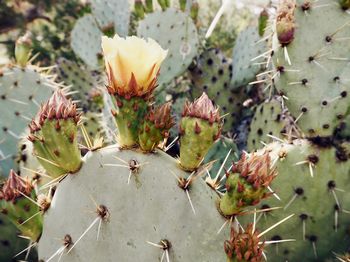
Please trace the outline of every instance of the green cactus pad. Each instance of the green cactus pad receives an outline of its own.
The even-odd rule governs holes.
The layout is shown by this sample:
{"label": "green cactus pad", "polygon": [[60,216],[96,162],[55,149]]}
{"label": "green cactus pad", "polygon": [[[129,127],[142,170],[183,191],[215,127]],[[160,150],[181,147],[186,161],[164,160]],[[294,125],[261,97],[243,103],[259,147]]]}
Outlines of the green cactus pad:
{"label": "green cactus pad", "polygon": [[114,26],[114,32],[121,36],[127,36],[128,34],[130,15],[130,8],[128,0],[91,0],[92,13],[97,21],[97,22],[102,30],[111,26]]}
{"label": "green cactus pad", "polygon": [[57,84],[53,82],[49,75],[44,74],[44,72],[39,73],[40,68],[32,66],[21,69],[16,67],[10,68],[5,68],[0,74],[0,109],[1,113],[0,124],[0,174],[7,176],[10,169],[14,167],[14,159],[16,158],[17,150],[17,145],[21,136],[24,132],[32,117],[34,117],[40,106],[40,104],[50,97],[53,91],[58,88]]}
{"label": "green cactus pad", "polygon": [[87,132],[87,133],[90,137],[91,138],[95,138],[95,137],[100,135],[104,135],[104,131],[100,123],[102,120],[102,118],[100,114],[98,114],[91,112],[87,112],[83,114],[83,124]]}
{"label": "green cactus pad", "polygon": [[256,80],[256,75],[263,70],[263,65],[256,64],[258,63],[264,62],[264,57],[255,58],[259,56],[267,50],[267,45],[266,41],[261,41],[261,37],[259,35],[258,27],[250,26],[240,33],[236,41],[233,51],[233,58],[232,65],[233,69],[232,73],[231,84],[236,88],[247,85],[247,84]]}
{"label": "green cactus pad", "polygon": [[[350,243],[349,227],[350,223],[348,211],[350,207],[350,160],[340,161],[339,152],[332,148],[319,148],[304,140],[294,140],[293,144],[275,142],[270,144],[259,152],[269,152],[278,174],[271,184],[271,189],[277,194],[263,201],[258,208],[281,207],[282,208],[258,214],[256,227],[261,231],[266,229],[289,215],[294,214],[292,218],[280,225],[277,230],[271,231],[263,236],[261,240],[296,239],[292,242],[275,244],[266,246],[266,253],[269,261],[324,261],[328,258],[332,258],[334,253],[339,253],[347,248]],[[239,219],[240,223],[253,222],[253,214]]]}
{"label": "green cactus pad", "polygon": [[230,114],[225,118],[224,131],[230,131],[234,125],[236,125],[242,113],[243,105],[244,100],[248,98],[243,88],[239,90],[234,90],[229,82],[232,75],[232,70],[231,59],[227,59],[219,49],[209,49],[201,54],[198,59],[195,67],[191,71],[191,79],[194,86],[191,89],[191,93],[192,97],[198,97],[201,93],[206,92],[210,99],[214,101],[216,105],[220,106],[223,114]]}
{"label": "green cactus pad", "polygon": [[98,69],[100,65],[99,62],[99,57],[102,51],[101,46],[101,39],[102,33],[99,28],[93,15],[89,14],[78,19],[71,33],[71,47],[76,54],[92,69]]}
{"label": "green cactus pad", "polygon": [[[32,241],[36,241],[40,238],[42,230],[42,216],[40,213],[32,218],[33,219],[27,220],[37,213],[41,211],[38,206],[26,198],[22,196],[14,201],[15,202],[2,200],[0,202],[0,209],[1,213],[11,221],[21,232],[21,236],[29,237]],[[28,196],[36,201],[36,195],[33,189],[32,195]]]}
{"label": "green cactus pad", "polygon": [[[311,8],[306,12],[302,10],[301,5],[304,1],[297,1],[298,5],[295,11],[295,20],[297,25],[294,35],[294,40],[284,48],[280,48],[276,49],[273,59],[275,65],[280,72],[280,77],[276,82],[276,88],[288,98],[285,103],[292,115],[297,118],[301,115],[297,123],[301,129],[308,137],[327,136],[332,135],[335,129],[346,115],[349,113],[348,108],[350,97],[347,85],[350,70],[348,66],[348,58],[347,56],[350,51],[350,46],[347,39],[350,34],[350,27],[346,26],[350,21],[348,13],[344,12],[335,0],[330,2],[329,6],[318,8],[316,3],[311,3]],[[285,60],[285,48],[288,52],[291,65]],[[331,24],[327,21],[333,21]]]}
{"label": "green cactus pad", "polygon": [[249,132],[247,140],[247,146],[249,151],[253,151],[261,148],[265,146],[263,145],[274,141],[274,137],[278,138],[283,139],[287,138],[288,131],[294,131],[290,127],[294,124],[294,120],[285,109],[282,109],[282,105],[280,100],[277,96],[268,101],[263,103],[254,108],[255,113],[249,127]]}
{"label": "green cactus pad", "polygon": [[177,9],[169,8],[164,11],[159,11],[148,14],[144,20],[140,21],[137,31],[137,36],[146,38],[149,37],[155,40],[165,49],[169,50],[166,58],[161,67],[160,74],[158,80],[158,84],[166,84],[184,72],[192,62],[193,58],[197,55],[197,51],[199,43],[198,39],[197,30],[191,18],[186,14]]}
{"label": "green cactus pad", "polygon": [[205,156],[217,138],[220,129],[220,125],[218,123],[214,123],[210,124],[209,122],[202,119],[197,118],[193,117],[183,117],[180,124],[180,162],[182,167],[187,170],[192,170],[196,169],[203,160]]}
{"label": "green cactus pad", "polygon": [[[34,151],[33,150],[34,155],[38,156],[38,160],[40,163],[48,172],[54,178],[69,172],[75,172],[81,167],[80,152],[78,147],[77,130],[76,123],[70,119],[65,120],[47,120],[43,125],[40,131],[35,135],[40,138],[33,141]],[[60,129],[57,129],[57,125],[59,125]]]}
{"label": "green cactus pad", "polygon": [[148,102],[143,99],[144,98],[134,97],[130,99],[126,99],[122,97],[117,97],[113,96],[112,99],[117,109],[114,113],[115,120],[117,124],[118,130],[118,134],[119,144],[124,147],[132,147],[138,143],[138,134],[139,126],[142,121],[147,113]]}
{"label": "green cactus pad", "polygon": [[[223,137],[221,137],[212,147],[206,155],[203,162],[205,163],[209,163],[211,161],[216,160],[216,161],[213,165],[210,171],[211,178],[215,178],[218,174],[220,177],[225,174],[224,173],[225,169],[227,169],[232,165],[232,161],[237,161],[239,157],[238,154],[238,149],[235,143],[232,139]],[[231,149],[231,153],[228,157],[228,154]],[[227,159],[224,165],[224,161],[227,156]],[[220,174],[217,173],[221,170]],[[223,164],[223,168],[221,168],[222,166]]]}
{"label": "green cactus pad", "polygon": [[[96,112],[101,110],[103,106],[103,102],[99,103],[94,103],[91,96],[92,89],[97,87],[98,81],[98,75],[95,75],[86,68],[80,66],[76,63],[68,60],[64,58],[60,58],[57,62],[57,69],[54,71],[57,75],[56,81],[59,82],[63,81],[67,86],[71,86],[71,90],[75,92],[70,96],[75,100],[79,100],[79,106],[85,111],[92,111]],[[101,97],[102,101],[104,99]]]}
{"label": "green cactus pad", "polygon": [[339,130],[338,135],[342,138],[347,139],[345,140],[350,140],[350,115],[348,115],[342,122],[339,127]]}
{"label": "green cactus pad", "polygon": [[[65,250],[60,261],[100,261],[115,261],[117,255],[120,261],[129,262],[139,259],[143,261],[160,261],[165,250],[154,245],[166,240],[170,247],[168,251],[170,261],[176,261],[189,262],[198,260],[210,262],[215,261],[225,261],[225,254],[223,250],[223,242],[226,236],[222,231],[219,235],[217,231],[226,220],[218,214],[215,203],[216,193],[206,185],[204,181],[200,179],[195,180],[190,187],[189,192],[196,214],[193,213],[185,191],[178,186],[178,182],[175,176],[184,177],[188,174],[178,168],[178,162],[164,153],[159,151],[153,154],[145,154],[127,150],[119,151],[115,148],[107,148],[94,152],[90,152],[85,156],[83,168],[77,173],[68,177],[59,185],[54,197],[52,207],[46,212],[44,229],[39,245],[39,259],[46,260],[63,246],[57,239],[69,234],[74,244],[83,233],[99,216],[95,213],[96,205],[104,205],[108,211],[108,217],[102,221],[97,241],[98,221],[93,226],[68,254]],[[132,174],[128,168],[120,166],[126,164],[121,161],[142,166]],[[128,185],[127,183],[130,173],[131,177]]]}
{"label": "green cactus pad", "polygon": [[[17,229],[9,220],[4,214],[0,214],[0,233],[1,231],[0,238],[0,261],[5,261],[3,262],[11,261],[14,259],[13,257],[20,252],[28,247],[29,243],[29,240],[19,238],[18,235],[19,233]],[[37,261],[36,250],[33,248],[27,261]],[[22,254],[15,258],[24,260],[26,254]]]}

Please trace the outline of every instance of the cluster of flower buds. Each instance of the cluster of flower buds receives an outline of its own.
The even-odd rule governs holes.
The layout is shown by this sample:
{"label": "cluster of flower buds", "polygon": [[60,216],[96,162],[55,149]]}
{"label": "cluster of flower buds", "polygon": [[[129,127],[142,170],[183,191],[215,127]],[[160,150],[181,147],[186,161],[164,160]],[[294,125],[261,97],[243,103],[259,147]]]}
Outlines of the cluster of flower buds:
{"label": "cluster of flower buds", "polygon": [[12,170],[11,170],[9,174],[9,177],[0,190],[0,200],[4,199],[6,201],[14,201],[19,197],[23,197],[23,195],[29,196],[32,192],[33,188],[32,184],[30,183],[28,179],[25,179],[19,176]]}
{"label": "cluster of flower buds", "polygon": [[207,93],[203,93],[200,98],[196,99],[193,103],[186,101],[182,114],[182,117],[192,117],[199,118],[201,119],[206,120],[211,124],[215,122],[220,123],[220,119],[219,108],[214,106],[213,103],[206,94]]}
{"label": "cluster of flower buds", "polygon": [[184,107],[181,122],[179,126],[180,142],[180,163],[184,170],[193,171],[198,167],[214,142],[219,138],[222,128],[222,121],[219,112],[219,108],[214,106],[213,103],[205,93],[203,93],[200,98],[196,99],[193,103],[187,102]]}
{"label": "cluster of flower buds", "polygon": [[171,114],[171,103],[169,102],[158,107],[152,108],[148,113],[143,123],[139,133],[139,143],[141,148],[145,151],[152,151],[161,142],[166,138],[168,138],[170,128],[175,124],[173,116]]}
{"label": "cluster of flower buds", "polygon": [[229,262],[238,261],[261,262],[263,259],[263,255],[264,243],[260,243],[259,234],[254,228],[253,224],[251,222],[247,227],[244,232],[240,227],[238,232],[232,227],[231,229],[230,240],[225,241],[224,245],[224,249],[226,253]]}
{"label": "cluster of flower buds", "polygon": [[[60,119],[66,120],[69,118],[73,119],[75,123],[79,122],[81,115],[80,113],[77,113],[76,105],[72,103],[71,99],[66,98],[62,91],[57,90],[49,100],[45,104],[41,106],[40,110],[37,115],[37,120],[33,119],[29,125],[30,131],[32,134],[38,131],[40,131],[46,120],[62,120]],[[58,121],[56,124],[58,130],[60,127]]]}
{"label": "cluster of flower buds", "polygon": [[271,160],[267,151],[261,155],[254,154],[250,155],[243,154],[240,160],[235,164],[233,164],[231,171],[226,173],[226,194],[221,198],[220,205],[220,210],[224,215],[229,216],[236,215],[242,212],[242,210],[249,206],[257,205],[261,200],[268,197],[272,194],[268,188],[271,183],[277,174],[276,169],[271,167]]}
{"label": "cluster of flower buds", "polygon": [[[237,173],[249,183],[256,190],[262,187],[267,188],[275,177],[276,173],[275,169],[271,169],[271,161],[270,157],[268,153],[266,153],[260,156],[253,154],[247,158],[247,154],[243,153],[241,158],[235,165],[234,163],[232,169],[231,173]],[[244,191],[244,185],[239,183],[238,188],[239,191]]]}
{"label": "cluster of flower buds", "polygon": [[146,115],[146,120],[147,120],[153,123],[156,128],[161,129],[165,129],[169,130],[175,124],[174,119],[171,114],[171,103],[169,102],[158,107],[151,109],[147,116]]}

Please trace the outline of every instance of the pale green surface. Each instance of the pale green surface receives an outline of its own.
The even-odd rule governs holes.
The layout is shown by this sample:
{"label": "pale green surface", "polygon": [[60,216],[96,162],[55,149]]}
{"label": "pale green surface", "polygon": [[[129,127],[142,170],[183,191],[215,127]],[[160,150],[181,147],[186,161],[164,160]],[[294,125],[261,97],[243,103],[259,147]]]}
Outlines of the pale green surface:
{"label": "pale green surface", "polygon": [[137,30],[137,36],[147,38],[149,37],[157,41],[164,49],[168,49],[168,56],[162,64],[158,81],[159,84],[165,84],[174,79],[174,77],[181,75],[188,67],[197,53],[199,42],[197,34],[197,30],[191,18],[187,14],[173,8],[169,8],[165,11],[158,11],[146,15],[145,19],[140,21]]}
{"label": "pale green surface", "polygon": [[[84,232],[97,216],[94,212],[96,208],[91,198],[107,207],[110,213],[110,221],[102,223],[99,241],[96,240],[98,224],[96,224],[74,248],[69,255],[63,254],[61,261],[117,261],[129,262],[140,261],[160,261],[163,251],[145,242],[147,241],[157,243],[162,239],[168,239],[172,245],[170,252],[170,262],[191,262],[200,259],[207,262],[218,261],[224,261],[223,242],[226,238],[223,232],[218,235],[217,231],[225,221],[217,211],[215,203],[217,196],[201,179],[197,179],[190,188],[190,196],[196,211],[196,216],[192,211],[185,192],[178,187],[176,178],[171,172],[179,176],[189,175],[179,169],[177,161],[160,151],[156,154],[145,154],[127,150],[119,151],[115,147],[100,150],[86,155],[82,169],[76,174],[68,176],[58,187],[50,209],[45,216],[44,232],[39,244],[40,259],[47,259],[62,245],[56,238],[62,238],[66,234],[70,234],[74,242]],[[129,186],[127,183],[129,174],[128,168],[108,166],[105,164],[124,164],[115,157],[120,158],[127,162],[132,159],[136,159],[139,163],[144,164],[137,175],[132,175]]]}
{"label": "pale green surface", "polygon": [[11,68],[3,68],[3,77],[0,77],[0,109],[1,113],[0,122],[0,159],[6,158],[0,161],[0,173],[7,176],[10,169],[14,167],[14,158],[17,153],[18,149],[18,141],[25,131],[30,121],[36,114],[39,109],[40,104],[47,100],[51,95],[55,87],[53,81],[48,79],[46,75],[37,73],[38,68],[33,66],[28,66],[23,70],[17,67]]}

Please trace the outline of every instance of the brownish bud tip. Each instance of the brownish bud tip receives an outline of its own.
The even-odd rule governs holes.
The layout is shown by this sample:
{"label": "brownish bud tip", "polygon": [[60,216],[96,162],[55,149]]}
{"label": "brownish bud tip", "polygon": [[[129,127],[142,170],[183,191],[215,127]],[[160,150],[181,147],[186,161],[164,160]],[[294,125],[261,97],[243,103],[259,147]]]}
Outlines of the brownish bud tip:
{"label": "brownish bud tip", "polygon": [[215,107],[212,102],[206,94],[207,93],[203,93],[201,97],[197,99],[192,103],[186,102],[186,103],[183,110],[182,116],[184,117],[188,116],[190,117],[194,117],[206,120],[210,122],[211,123],[216,122],[220,123],[220,119],[219,108]]}
{"label": "brownish bud tip", "polygon": [[31,193],[33,189],[33,187],[29,181],[19,176],[12,170],[11,170],[8,178],[5,182],[0,191],[0,199],[4,199],[7,201],[13,201],[17,198],[22,196],[23,195],[27,195],[28,197]]}

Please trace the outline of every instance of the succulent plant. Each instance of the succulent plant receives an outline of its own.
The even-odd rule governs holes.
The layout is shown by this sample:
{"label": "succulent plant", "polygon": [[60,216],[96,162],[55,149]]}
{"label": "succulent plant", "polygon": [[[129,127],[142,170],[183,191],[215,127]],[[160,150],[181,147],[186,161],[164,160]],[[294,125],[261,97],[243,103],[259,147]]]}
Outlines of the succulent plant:
{"label": "succulent plant", "polygon": [[124,36],[128,35],[129,28],[130,12],[130,6],[129,1],[125,0],[92,0],[91,2],[92,14],[95,18],[99,26],[103,32],[109,32],[112,28],[112,32],[118,33],[119,35]]}
{"label": "succulent plant", "polygon": [[[344,56],[350,48],[345,39],[350,33],[348,25],[350,20],[347,14],[335,0],[329,6],[320,8],[318,4],[308,1],[282,1],[278,9],[276,21],[277,25],[277,35],[274,36],[278,44],[275,48],[273,58],[274,63],[278,77],[274,80],[278,92],[286,97],[285,104],[293,116],[298,119],[297,124],[307,137],[330,137],[340,123],[348,114],[349,95],[346,86],[348,73],[347,60]],[[336,22],[328,26],[322,26],[323,22],[336,18]],[[309,25],[317,25],[317,30]]]}
{"label": "succulent plant", "polygon": [[240,214],[247,206],[256,205],[263,199],[268,197],[271,193],[269,192],[268,188],[272,181],[277,175],[276,171],[271,166],[271,160],[269,155],[266,153],[262,155],[253,155],[248,156],[244,154],[238,162],[234,164],[230,171],[225,174],[227,178],[225,183],[226,191],[225,195],[220,199],[220,210],[224,216],[231,216]]}
{"label": "succulent plant", "polygon": [[[26,259],[26,252],[23,253],[16,256],[20,252],[28,247],[29,243],[28,239],[22,239],[18,237],[18,231],[16,227],[12,223],[4,214],[0,214],[0,229],[1,233],[0,238],[0,261],[11,261],[15,259]],[[29,261],[36,261],[37,259],[36,252],[29,252],[27,259]]]}
{"label": "succulent plant", "polygon": [[247,147],[249,151],[254,151],[254,150],[262,148],[267,144],[274,141],[276,139],[285,139],[290,140],[294,137],[300,135],[300,132],[298,128],[295,124],[295,121],[286,108],[283,108],[281,101],[281,97],[272,97],[272,98],[259,105],[254,108],[254,115],[251,121],[249,128],[249,134],[247,140]]}
{"label": "succulent plant", "polygon": [[[101,257],[102,253],[90,248],[90,244],[104,246],[103,254],[109,249],[117,252],[124,261],[133,260],[135,255],[141,252],[146,260],[160,259],[163,254],[174,260],[190,261],[202,254],[210,261],[217,259],[224,259],[225,255],[222,251],[222,245],[225,235],[215,233],[225,219],[217,211],[214,199],[217,199],[217,193],[201,179],[196,177],[205,172],[205,168],[199,166],[199,153],[204,155],[219,134],[220,128],[220,117],[218,111],[204,93],[203,96],[191,104],[186,104],[181,125],[185,131],[181,138],[180,163],[152,145],[153,152],[144,153],[134,150],[108,147],[88,152],[82,161],[74,161],[80,169],[68,168],[64,166],[73,161],[71,150],[61,152],[54,160],[62,170],[67,170],[66,177],[58,186],[53,199],[54,204],[45,214],[44,228],[39,244],[39,257],[46,260],[55,255],[62,255],[62,260],[77,261],[81,259],[91,259]],[[34,135],[39,131],[46,148],[51,149],[57,147],[58,140],[64,142],[72,132],[63,126],[74,123],[79,116],[72,105],[57,92],[42,108],[38,119],[45,119],[39,128],[35,128]],[[169,104],[157,109],[150,110],[144,121],[154,125],[159,114],[160,120],[165,122],[164,128],[170,128],[172,120],[169,114]],[[58,131],[54,129],[50,132],[40,132],[47,126],[55,126],[57,122],[57,114],[61,108],[70,118],[60,122],[61,137],[50,139]],[[79,210],[93,204],[97,200],[96,214],[94,219]],[[98,224],[98,236],[103,242],[92,240],[95,236],[90,235],[81,240],[93,226]],[[119,223],[123,217],[127,218],[136,208],[141,215],[128,220],[131,224]],[[83,197],[74,205],[63,205],[76,193]],[[63,246],[58,246],[53,235],[62,235],[62,239],[70,239],[69,243],[64,241]],[[206,141],[205,146],[193,151],[190,145],[198,146],[201,139]],[[195,160],[195,165],[188,166],[187,159],[181,157],[181,153]],[[190,169],[198,168],[197,172],[190,175],[178,167]],[[194,131],[196,126],[209,128],[204,133]],[[51,119],[47,110],[46,105],[57,113]],[[128,194],[129,204],[119,200]],[[70,156],[70,162],[62,162],[59,160]],[[114,229],[119,230],[118,239],[114,238]],[[121,195],[111,197],[110,190]],[[129,231],[138,224],[143,233],[138,229]],[[106,255],[106,261],[115,259],[110,255]],[[163,200],[169,196],[171,191],[171,202]],[[185,232],[191,235],[190,239],[183,236]],[[145,134],[141,132],[139,142]],[[79,147],[72,142],[69,146]],[[144,124],[138,128],[144,131]],[[116,170],[119,176],[113,176]],[[189,201],[188,205],[184,205],[184,201]],[[176,212],[164,212],[171,209]],[[190,245],[197,248],[185,248]],[[80,235],[87,226],[87,231]],[[100,177],[97,184],[96,176]],[[50,157],[47,155],[39,159]],[[140,142],[141,149],[144,145]],[[190,212],[191,206],[194,213]],[[58,222],[57,215],[61,218]]]}
{"label": "succulent plant", "polygon": [[250,83],[256,81],[256,75],[261,72],[267,67],[262,63],[265,61],[265,57],[260,55],[265,52],[267,48],[267,42],[260,37],[258,28],[255,26],[249,26],[238,35],[233,51],[232,68],[232,75],[231,82],[234,88],[238,89],[239,88],[247,86]]}
{"label": "succulent plant", "polygon": [[0,93],[1,103],[0,107],[2,114],[0,121],[0,175],[7,176],[11,168],[15,168],[15,160],[17,156],[17,145],[28,124],[30,123],[30,119],[34,116],[42,102],[49,98],[53,91],[64,86],[55,83],[52,79],[54,77],[47,73],[47,70],[36,66],[28,65],[22,68],[15,66],[11,66],[1,69],[0,76]]}
{"label": "succulent plant", "polygon": [[91,69],[95,70],[100,68],[100,64],[99,59],[102,53],[101,46],[101,39],[102,33],[99,28],[97,23],[93,15],[88,14],[78,19],[71,33],[71,47],[75,54],[83,60]]}
{"label": "succulent plant", "polygon": [[[349,1],[337,0],[321,3],[317,1],[287,0],[278,2],[276,12],[270,12],[269,7],[233,42],[236,32],[223,32],[224,23],[220,23],[214,36],[202,40],[204,20],[197,1],[178,1],[179,10],[168,0],[136,1],[132,12],[127,0],[91,0],[91,13],[79,18],[71,34],[71,46],[85,65],[74,59],[59,58],[54,72],[59,77],[45,74],[47,69],[29,66],[31,43],[24,38],[18,41],[15,53],[18,66],[6,66],[0,73],[0,108],[3,115],[0,120],[0,172],[9,177],[0,187],[0,260],[9,261],[22,250],[19,258],[26,258],[26,242],[39,250],[38,259],[45,261],[115,261],[116,256],[122,261],[216,261],[239,262],[286,261],[346,261],[350,244],[349,227],[350,144],[348,140],[349,100],[347,85],[349,44]],[[234,43],[233,59],[226,58],[224,54]],[[28,240],[15,242],[16,234],[24,235]],[[123,38],[131,32],[145,39],[134,36]],[[270,90],[268,99],[261,91]],[[107,74],[101,71],[104,62]],[[33,47],[39,41],[33,37]],[[22,136],[30,140],[23,144]]]}
{"label": "succulent plant", "polygon": [[180,162],[182,167],[186,170],[193,171],[199,166],[212,145],[220,136],[222,125],[219,113],[219,109],[214,106],[211,101],[204,92],[201,97],[196,100],[192,103],[186,103],[182,114],[182,118],[179,127],[180,131]]}
{"label": "succulent plant", "polygon": [[49,101],[42,106],[35,120],[32,120],[29,126],[30,130],[30,134],[28,138],[33,144],[34,149],[33,153],[37,156],[38,160],[53,178],[58,177],[68,172],[74,173],[79,170],[81,166],[80,151],[78,147],[77,132],[77,125],[80,119],[80,114],[77,113],[75,105],[63,95],[62,91],[56,91]]}
{"label": "succulent plant", "polygon": [[196,55],[199,45],[197,30],[190,16],[182,11],[172,8],[168,8],[164,11],[156,11],[146,15],[145,19],[140,21],[137,30],[137,36],[147,38],[149,37],[156,40],[164,48],[168,49],[168,55],[161,69],[158,81],[159,84],[166,84],[186,71],[189,66]]}
{"label": "succulent plant", "polygon": [[[256,216],[256,228],[263,229],[275,223],[290,214],[295,214],[275,231],[267,233],[261,241],[286,241],[289,243],[282,243],[272,244],[265,247],[270,261],[322,261],[334,257],[332,252],[339,253],[345,250],[349,245],[349,236],[347,230],[349,226],[348,211],[350,207],[348,202],[349,194],[349,174],[350,168],[349,155],[344,148],[336,148],[332,146],[321,148],[304,139],[296,139],[292,143],[275,141],[259,151],[255,154],[261,155],[268,154],[278,175],[271,183],[270,188],[274,195],[267,199],[261,201],[259,209],[270,209]],[[252,216],[246,216],[238,219],[243,226],[253,221]],[[277,244],[280,251],[277,251]]]}
{"label": "succulent plant", "polygon": [[233,88],[230,82],[232,75],[232,67],[231,60],[225,57],[225,55],[218,49],[213,48],[205,51],[199,56],[194,67],[190,69],[192,86],[191,91],[190,89],[192,97],[198,97],[202,92],[206,92],[210,98],[223,110],[223,112],[228,114],[228,116],[224,118],[224,125],[223,129],[225,132],[232,131],[239,121],[242,115],[243,107],[243,102],[249,97],[244,88],[238,89]]}

